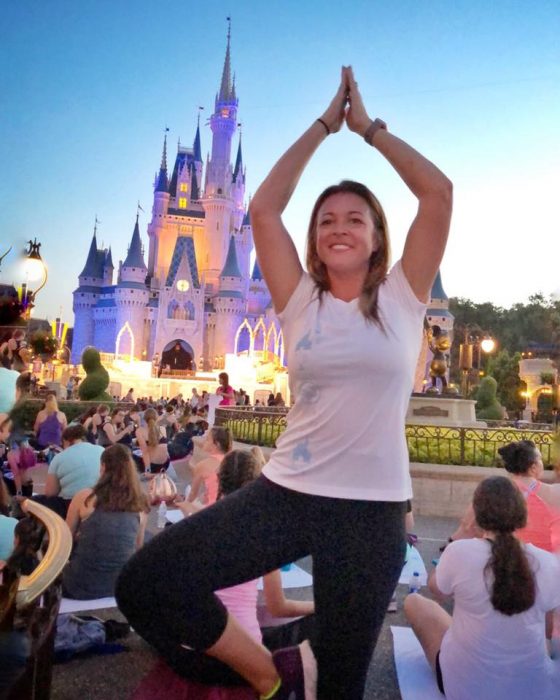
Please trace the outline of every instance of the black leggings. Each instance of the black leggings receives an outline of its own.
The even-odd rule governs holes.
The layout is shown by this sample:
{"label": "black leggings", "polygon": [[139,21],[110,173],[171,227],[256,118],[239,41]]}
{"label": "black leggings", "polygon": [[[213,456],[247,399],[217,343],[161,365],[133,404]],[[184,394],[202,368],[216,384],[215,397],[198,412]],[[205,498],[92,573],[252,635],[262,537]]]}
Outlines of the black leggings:
{"label": "black leggings", "polygon": [[[118,605],[136,631],[159,651],[172,668],[185,677],[207,683],[231,684],[242,683],[240,677],[214,658],[211,665],[220,672],[209,672],[199,653],[211,646],[221,637],[226,625],[227,611],[213,591],[245,582],[308,555],[313,557],[315,616],[315,638],[313,646],[319,669],[318,700],[361,700],[369,664],[389,602],[404,562],[405,546],[404,520],[406,504],[399,502],[358,501],[308,495],[281,487],[261,476],[258,480],[191,517],[165,530],[136,553],[123,569],[116,590]],[[197,651],[187,651],[182,643]]]}

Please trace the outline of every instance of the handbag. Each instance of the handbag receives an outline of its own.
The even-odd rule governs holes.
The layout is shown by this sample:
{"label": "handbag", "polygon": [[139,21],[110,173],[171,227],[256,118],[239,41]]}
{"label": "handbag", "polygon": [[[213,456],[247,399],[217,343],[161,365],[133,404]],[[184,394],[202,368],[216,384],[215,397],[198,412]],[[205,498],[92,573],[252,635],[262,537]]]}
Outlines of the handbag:
{"label": "handbag", "polygon": [[151,505],[157,505],[163,501],[167,503],[172,503],[175,499],[177,495],[177,489],[175,484],[166,473],[163,468],[151,481],[149,485],[149,499]]}

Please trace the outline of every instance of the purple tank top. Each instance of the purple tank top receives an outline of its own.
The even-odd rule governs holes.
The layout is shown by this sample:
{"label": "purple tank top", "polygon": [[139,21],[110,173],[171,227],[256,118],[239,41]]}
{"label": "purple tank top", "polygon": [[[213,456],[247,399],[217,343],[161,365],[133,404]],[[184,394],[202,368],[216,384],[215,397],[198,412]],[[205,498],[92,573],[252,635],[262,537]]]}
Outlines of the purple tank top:
{"label": "purple tank top", "polygon": [[52,413],[43,421],[39,427],[37,439],[41,447],[46,447],[50,445],[61,445],[61,441],[62,427],[59,421],[56,413]]}

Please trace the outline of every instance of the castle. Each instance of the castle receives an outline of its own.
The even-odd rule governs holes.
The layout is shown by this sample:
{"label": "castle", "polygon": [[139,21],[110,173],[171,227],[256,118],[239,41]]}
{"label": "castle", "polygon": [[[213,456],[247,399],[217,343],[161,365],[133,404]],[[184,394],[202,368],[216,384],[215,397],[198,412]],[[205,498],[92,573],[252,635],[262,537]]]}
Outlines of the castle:
{"label": "castle", "polygon": [[231,162],[232,141],[238,128],[238,100],[230,62],[230,34],[228,30],[226,54],[219,89],[209,122],[212,133],[212,150],[203,167],[199,121],[192,148],[179,145],[172,172],[167,168],[167,133],[164,140],[160,169],[155,176],[152,215],[147,231],[149,243],[146,265],[137,216],[126,259],[119,266],[115,283],[111,249],[98,249],[95,228],[85,267],[79,276],[79,287],[73,292],[74,327],[72,362],[78,365],[84,348],[92,344],[103,352],[143,360],[162,358],[174,348],[178,348],[187,359],[189,369],[209,369],[228,353],[250,350],[268,350],[278,357],[283,355],[281,333],[270,302],[270,297],[257,263],[250,271],[250,258],[253,247],[252,232],[245,201],[246,170],[243,161],[240,134],[234,166]]}

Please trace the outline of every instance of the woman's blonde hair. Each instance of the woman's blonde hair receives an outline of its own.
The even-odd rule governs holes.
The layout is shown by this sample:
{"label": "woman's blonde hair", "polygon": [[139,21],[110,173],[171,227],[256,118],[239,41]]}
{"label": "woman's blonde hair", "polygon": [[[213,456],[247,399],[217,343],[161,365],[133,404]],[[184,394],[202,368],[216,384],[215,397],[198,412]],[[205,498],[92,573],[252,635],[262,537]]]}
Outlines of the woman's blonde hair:
{"label": "woman's blonde hair", "polygon": [[306,256],[306,264],[309,273],[319,291],[319,298],[330,289],[327,267],[320,259],[317,250],[317,220],[319,209],[328,198],[339,193],[350,193],[358,196],[365,201],[369,208],[374,224],[374,228],[379,244],[377,250],[373,252],[370,258],[368,272],[363,285],[359,301],[359,307],[364,317],[383,328],[378,309],[378,291],[388,272],[390,260],[390,245],[387,222],[384,212],[380,203],[373,193],[363,184],[349,180],[345,180],[336,185],[330,186],[320,194],[313,208],[308,229]]}
{"label": "woman's blonde hair", "polygon": [[95,508],[106,511],[115,512],[149,512],[150,509],[147,498],[143,492],[129,449],[122,444],[114,444],[104,450],[101,456],[101,463],[105,469],[86,500],[86,505],[95,498]]}
{"label": "woman's blonde hair", "polygon": [[46,397],[45,402],[45,410],[49,416],[54,413],[58,413],[59,409],[56,397],[52,393]]}
{"label": "woman's blonde hair", "polygon": [[158,415],[155,409],[149,408],[144,413],[144,420],[146,423],[148,432],[148,436],[147,443],[149,447],[156,447],[159,443],[160,437],[160,433],[157,424]]}

